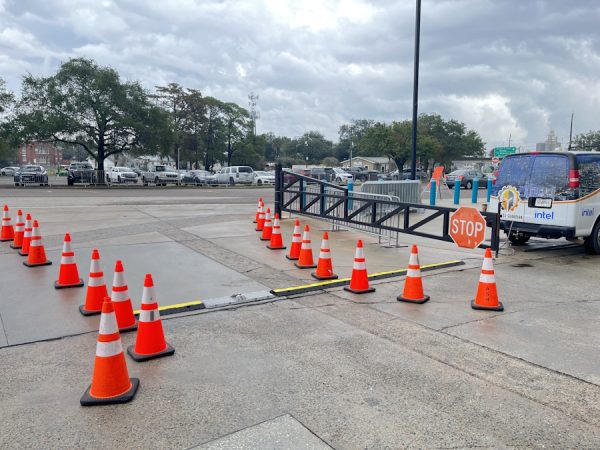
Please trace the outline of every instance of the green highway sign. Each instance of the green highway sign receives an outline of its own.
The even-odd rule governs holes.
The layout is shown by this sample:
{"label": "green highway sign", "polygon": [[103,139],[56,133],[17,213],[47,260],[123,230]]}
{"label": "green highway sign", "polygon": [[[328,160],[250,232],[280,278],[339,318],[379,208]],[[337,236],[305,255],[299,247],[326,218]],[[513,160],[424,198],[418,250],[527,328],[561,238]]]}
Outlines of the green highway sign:
{"label": "green highway sign", "polygon": [[502,158],[506,156],[511,155],[516,153],[517,149],[516,147],[495,147],[493,150],[493,154],[495,157]]}

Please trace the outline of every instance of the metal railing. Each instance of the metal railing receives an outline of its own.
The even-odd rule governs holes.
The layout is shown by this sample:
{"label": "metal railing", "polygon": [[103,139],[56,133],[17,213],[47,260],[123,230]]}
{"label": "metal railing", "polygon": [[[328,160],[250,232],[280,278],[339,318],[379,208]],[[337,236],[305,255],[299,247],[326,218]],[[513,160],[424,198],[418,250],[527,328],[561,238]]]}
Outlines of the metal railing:
{"label": "metal railing", "polygon": [[[377,194],[353,192],[344,187],[321,181],[283,169],[278,165],[276,169],[275,200],[275,211],[280,214],[284,211],[318,218],[331,223],[335,226],[352,228],[380,236],[380,241],[387,238],[389,243],[394,238],[398,241],[398,233],[404,233],[443,241],[452,242],[449,232],[450,216],[457,208],[427,205],[400,201],[397,197]],[[499,247],[499,215],[495,212],[481,212],[491,230],[490,244],[481,244],[481,248],[491,248],[496,252]]]}

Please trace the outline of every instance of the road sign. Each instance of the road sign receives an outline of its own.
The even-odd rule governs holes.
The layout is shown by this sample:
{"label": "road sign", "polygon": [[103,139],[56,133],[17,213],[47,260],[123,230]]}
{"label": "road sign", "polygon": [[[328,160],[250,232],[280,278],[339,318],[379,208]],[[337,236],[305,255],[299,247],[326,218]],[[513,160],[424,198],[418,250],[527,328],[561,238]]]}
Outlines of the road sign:
{"label": "road sign", "polygon": [[498,164],[500,160],[498,157],[493,157],[491,160],[493,164]]}
{"label": "road sign", "polygon": [[466,207],[459,207],[450,217],[450,235],[454,242],[460,247],[469,248],[473,249],[479,246],[483,241],[485,237],[485,232],[486,224],[485,220],[481,214],[476,208]]}
{"label": "road sign", "polygon": [[517,149],[516,147],[495,147],[493,150],[493,154],[495,157],[502,158],[506,156],[511,155],[516,153]]}

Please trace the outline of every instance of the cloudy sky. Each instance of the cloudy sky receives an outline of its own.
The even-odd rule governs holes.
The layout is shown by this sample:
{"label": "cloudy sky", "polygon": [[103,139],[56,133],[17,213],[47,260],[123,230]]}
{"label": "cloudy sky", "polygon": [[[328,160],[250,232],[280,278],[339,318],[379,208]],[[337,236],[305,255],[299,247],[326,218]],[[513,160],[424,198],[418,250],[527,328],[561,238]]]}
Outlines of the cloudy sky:
{"label": "cloudy sky", "polygon": [[[138,79],[148,88],[171,82],[202,90],[203,94],[247,106],[250,91],[258,94],[259,130],[295,137],[312,128],[336,141],[338,126],[356,117],[388,121],[411,118],[415,0],[305,0],[0,0],[0,76],[18,93],[22,74],[50,75],[69,57],[84,56],[117,69],[126,79]],[[575,133],[600,128],[600,0],[422,0],[420,112],[433,112],[462,121],[480,133],[489,146],[506,145],[510,135],[513,143],[530,148],[553,128],[561,140],[568,140],[570,113],[575,112]]]}

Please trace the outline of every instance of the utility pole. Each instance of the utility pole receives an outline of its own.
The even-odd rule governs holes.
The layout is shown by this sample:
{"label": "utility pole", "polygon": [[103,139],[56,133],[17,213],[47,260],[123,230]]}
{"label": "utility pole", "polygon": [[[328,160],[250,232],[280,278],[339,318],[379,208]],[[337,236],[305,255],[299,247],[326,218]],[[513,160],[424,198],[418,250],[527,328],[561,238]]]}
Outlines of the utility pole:
{"label": "utility pole", "polygon": [[569,144],[568,148],[569,152],[572,148],[572,141],[573,123],[573,118],[574,114],[572,111],[570,126]]}
{"label": "utility pole", "polygon": [[257,126],[256,128],[256,122],[260,115],[256,108],[258,99],[260,97],[253,92],[251,92],[248,96],[249,102],[248,104],[250,108],[250,117],[252,122],[253,128],[253,133],[256,137]]}
{"label": "utility pole", "polygon": [[509,133],[508,146],[509,147],[510,147],[512,135],[512,133]]}
{"label": "utility pole", "polygon": [[[412,147],[411,170],[411,179],[416,180],[417,147],[417,130],[418,108],[418,91],[419,69],[420,34],[421,0],[416,0],[415,36],[414,61],[414,72],[413,95],[412,127]],[[397,168],[401,172],[402,168]]]}

